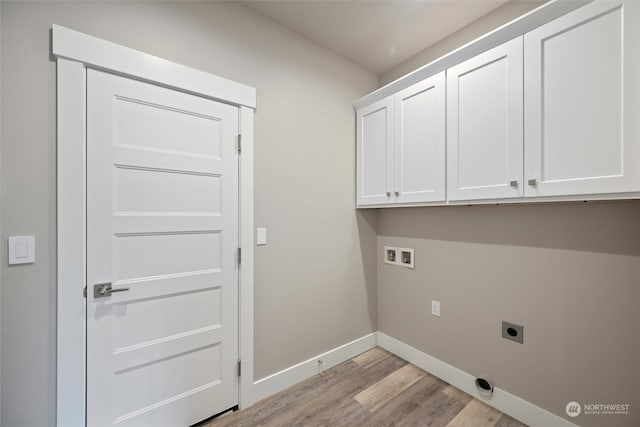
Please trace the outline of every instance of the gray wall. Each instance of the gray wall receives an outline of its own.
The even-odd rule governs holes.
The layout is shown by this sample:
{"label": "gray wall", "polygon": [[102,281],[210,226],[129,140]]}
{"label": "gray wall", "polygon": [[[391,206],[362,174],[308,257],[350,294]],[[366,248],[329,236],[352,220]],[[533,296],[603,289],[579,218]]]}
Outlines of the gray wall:
{"label": "gray wall", "polygon": [[2,55],[1,190],[2,198],[1,223],[2,243],[9,234],[36,234],[37,260],[35,265],[7,268],[6,243],[2,244],[1,340],[2,356],[2,426],[53,426],[55,415],[55,251],[55,166],[55,65],[49,59],[49,30],[53,22],[256,87],[258,95],[258,111],[256,116],[255,225],[269,227],[269,245],[256,248],[255,317],[255,378],[265,376],[376,330],[375,240],[374,215],[354,212],[355,129],[351,102],[376,88],[378,76],[237,4],[213,2],[43,2],[2,2]]}
{"label": "gray wall", "polygon": [[[633,416],[578,416],[577,423],[587,426],[640,426],[638,382],[640,303],[640,201],[612,203],[526,205],[385,209],[378,213],[378,330],[473,375],[485,375],[494,380],[495,385],[556,414],[565,417],[565,406],[570,400],[585,403],[631,403]],[[415,248],[415,271],[383,264],[383,245]],[[517,344],[501,338],[501,320],[524,325],[524,344]],[[441,317],[431,316],[431,300],[441,301]]]}
{"label": "gray wall", "polygon": [[382,73],[379,78],[380,87],[420,67],[425,65],[459,47],[505,24],[539,6],[548,0],[512,0],[473,22],[464,28],[454,33],[404,61],[395,67]]}

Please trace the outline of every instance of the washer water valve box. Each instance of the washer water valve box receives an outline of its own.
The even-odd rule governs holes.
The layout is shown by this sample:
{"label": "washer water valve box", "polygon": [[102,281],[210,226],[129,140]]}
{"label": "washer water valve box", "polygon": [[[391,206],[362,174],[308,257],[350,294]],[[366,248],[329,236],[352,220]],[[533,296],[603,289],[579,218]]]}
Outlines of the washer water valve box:
{"label": "washer water valve box", "polygon": [[395,265],[413,269],[415,268],[414,263],[414,249],[408,248],[400,248],[396,247],[384,246],[384,262],[387,264]]}

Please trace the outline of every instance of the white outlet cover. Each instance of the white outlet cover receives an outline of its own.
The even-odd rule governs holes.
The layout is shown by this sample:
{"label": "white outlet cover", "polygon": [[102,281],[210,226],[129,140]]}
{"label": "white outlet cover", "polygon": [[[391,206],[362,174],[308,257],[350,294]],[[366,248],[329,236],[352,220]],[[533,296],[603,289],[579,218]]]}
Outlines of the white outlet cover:
{"label": "white outlet cover", "polygon": [[431,305],[431,309],[432,315],[436,316],[440,316],[440,302],[438,301],[432,300]]}

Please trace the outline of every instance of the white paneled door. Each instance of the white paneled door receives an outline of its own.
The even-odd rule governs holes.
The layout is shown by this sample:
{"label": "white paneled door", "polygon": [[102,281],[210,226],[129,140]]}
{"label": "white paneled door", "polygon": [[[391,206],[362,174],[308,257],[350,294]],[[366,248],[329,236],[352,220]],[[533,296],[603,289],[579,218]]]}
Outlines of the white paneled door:
{"label": "white paneled door", "polygon": [[237,151],[238,109],[212,100],[89,69],[87,77],[87,424],[91,426],[187,426],[238,404],[238,381],[236,367],[238,356],[238,156]]}

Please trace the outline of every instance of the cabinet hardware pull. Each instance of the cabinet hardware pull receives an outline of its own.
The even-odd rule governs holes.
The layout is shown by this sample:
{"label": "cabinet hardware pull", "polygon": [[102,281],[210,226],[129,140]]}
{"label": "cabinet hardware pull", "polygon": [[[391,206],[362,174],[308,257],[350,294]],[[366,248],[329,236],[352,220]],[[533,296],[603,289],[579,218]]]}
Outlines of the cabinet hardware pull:
{"label": "cabinet hardware pull", "polygon": [[537,180],[535,179],[529,179],[528,181],[528,185],[532,186],[536,186],[537,184]]}
{"label": "cabinet hardware pull", "polygon": [[518,186],[518,181],[516,180],[511,180],[509,184],[510,184],[510,186],[515,188],[516,187]]}
{"label": "cabinet hardware pull", "polygon": [[388,190],[388,192],[386,192],[386,196],[389,197],[391,196],[391,194]]}

